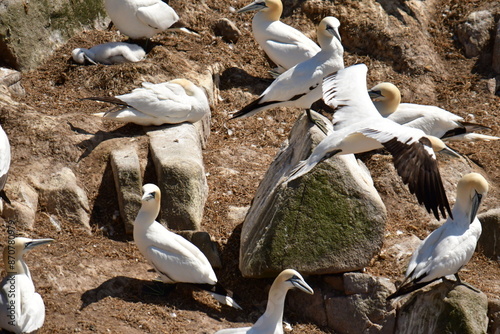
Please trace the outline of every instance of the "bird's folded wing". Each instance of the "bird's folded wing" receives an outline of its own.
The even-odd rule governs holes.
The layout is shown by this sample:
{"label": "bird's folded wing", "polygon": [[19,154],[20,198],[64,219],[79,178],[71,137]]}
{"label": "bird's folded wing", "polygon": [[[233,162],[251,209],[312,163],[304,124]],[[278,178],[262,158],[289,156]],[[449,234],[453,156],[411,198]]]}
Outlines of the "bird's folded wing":
{"label": "bird's folded wing", "polygon": [[165,30],[169,28],[172,24],[178,20],[178,16],[172,8],[161,1],[155,3],[148,6],[143,6],[138,9],[136,15],[139,20],[143,23],[155,29]]}

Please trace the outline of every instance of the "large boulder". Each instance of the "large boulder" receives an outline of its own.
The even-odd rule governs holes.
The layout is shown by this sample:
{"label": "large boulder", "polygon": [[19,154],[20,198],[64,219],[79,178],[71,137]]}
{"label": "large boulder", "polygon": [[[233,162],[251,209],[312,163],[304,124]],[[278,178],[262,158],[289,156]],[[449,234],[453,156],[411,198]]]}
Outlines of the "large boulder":
{"label": "large boulder", "polygon": [[479,248],[483,254],[493,259],[498,259],[500,256],[500,244],[498,241],[498,236],[500,236],[500,208],[496,208],[483,213],[478,216],[482,226],[482,232],[478,244]]}
{"label": "large boulder", "polygon": [[305,274],[317,274],[334,273],[357,270],[367,266],[372,258],[381,248],[385,227],[386,214],[385,207],[373,186],[370,176],[365,167],[359,165],[353,155],[333,157],[315,167],[310,173],[290,183],[285,182],[286,177],[299,161],[307,158],[313,149],[325,135],[316,127],[312,127],[306,116],[302,116],[296,123],[291,132],[288,145],[279,152],[260,184],[242,227],[240,253],[240,270],[245,277],[255,277],[274,276],[286,268],[294,268]]}

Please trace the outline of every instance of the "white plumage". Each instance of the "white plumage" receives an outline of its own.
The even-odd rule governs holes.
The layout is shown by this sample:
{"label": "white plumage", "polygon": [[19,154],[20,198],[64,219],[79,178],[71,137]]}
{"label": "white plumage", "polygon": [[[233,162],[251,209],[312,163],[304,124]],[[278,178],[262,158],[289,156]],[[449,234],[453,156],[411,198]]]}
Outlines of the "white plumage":
{"label": "white plumage", "polygon": [[[11,152],[9,140],[5,132],[0,125],[0,197],[8,203],[10,202],[5,193],[3,189],[6,183],[10,166],[11,158]],[[4,202],[0,203],[0,208],[3,207],[3,203]],[[0,209],[1,213],[2,209]]]}
{"label": "white plumage", "polygon": [[292,269],[283,270],[274,281],[269,292],[268,302],[265,313],[262,315],[252,327],[222,329],[215,334],[241,334],[245,333],[250,334],[283,334],[283,317],[285,298],[289,289],[297,288],[309,294],[314,294],[313,289],[309,286],[298,272]]}
{"label": "white plumage", "polygon": [[366,87],[367,66],[363,64],[359,64],[340,70],[335,74],[325,78],[323,84],[323,98],[326,104],[334,108],[338,108],[334,115],[333,121],[335,131],[322,140],[314,149],[308,159],[300,162],[290,175],[288,181],[295,179],[307,173],[320,162],[337,154],[361,153],[384,147],[393,155],[393,162],[404,183],[408,184],[410,192],[415,194],[420,204],[424,204],[427,210],[432,211],[439,220],[439,210],[444,217],[450,210],[438,168],[435,155],[433,150],[443,150],[446,146],[438,138],[427,136],[421,130],[404,127],[390,120],[384,118],[378,113],[370,99]]}
{"label": "white plumage", "polygon": [[150,125],[173,124],[188,122],[194,123],[202,119],[205,115],[210,113],[210,107],[204,91],[190,81],[185,79],[175,79],[168,82],[158,84],[154,84],[147,82],[142,83],[142,87],[135,89],[130,93],[113,97],[90,97],[86,99],[112,103],[118,106],[105,113],[97,113],[93,115],[109,118],[122,122],[128,122],[146,126]]}
{"label": "white plumage", "polygon": [[258,11],[254,16],[252,23],[252,29],[254,38],[271,60],[278,66],[276,72],[281,73],[289,69],[299,63],[311,58],[321,50],[319,46],[309,38],[296,29],[280,21],[280,17],[282,13],[283,7],[281,0],[258,0],[240,9],[238,12],[241,13],[254,10]]}
{"label": "white plumage", "polygon": [[80,64],[84,64],[86,61],[93,64],[99,63],[107,65],[118,64],[129,62],[138,62],[144,59],[146,54],[143,48],[135,44],[120,42],[111,42],[97,45],[89,49],[85,48],[77,48],[72,51],[72,57],[74,61]]}
{"label": "white plumage", "polygon": [[162,31],[175,28],[183,28],[178,23],[179,17],[173,8],[161,0],[105,0],[104,4],[107,12],[112,21],[120,32],[134,39],[149,38]]}
{"label": "white plumage", "polygon": [[[135,220],[133,234],[135,242],[140,252],[153,267],[163,282],[171,284],[174,283],[182,283],[207,284],[214,287],[217,283],[217,278],[206,256],[194,245],[184,238],[170,231],[155,220],[159,213],[161,197],[160,189],[155,184],[147,184],[143,186],[142,205]],[[209,291],[216,299],[225,304],[238,308],[240,307],[229,296],[214,293],[214,291]]]}
{"label": "white plumage", "polygon": [[313,103],[322,98],[321,85],[323,77],[344,67],[343,56],[343,49],[338,31],[340,23],[335,17],[325,17],[320,23],[318,27],[318,40],[322,50],[309,59],[296,65],[285,72],[275,79],[269,87],[255,100],[239,111],[233,114],[233,118],[249,116],[261,111],[276,107],[285,107],[310,108]]}
{"label": "white plumage", "polygon": [[391,83],[384,82],[376,85],[369,92],[374,104],[381,115],[399,124],[419,129],[430,135],[440,138],[447,141],[460,140],[474,141],[479,140],[487,141],[500,139],[499,137],[490,136],[476,133],[472,131],[488,129],[488,127],[478,124],[466,122],[463,118],[439,107],[427,105],[422,105],[410,103],[400,103],[401,99],[401,95],[399,89]]}
{"label": "white plumage", "polygon": [[28,267],[24,261],[23,256],[26,252],[35,247],[53,241],[53,239],[33,239],[19,237],[12,239],[4,246],[3,257],[5,268],[8,274],[1,283],[0,298],[0,328],[16,333],[30,333],[42,327],[45,317],[45,306],[42,298],[36,291]]}
{"label": "white plumage", "polygon": [[453,218],[448,218],[446,222],[430,234],[425,239],[411,257],[404,280],[397,292],[388,298],[393,298],[410,292],[448,275],[455,275],[459,280],[457,272],[470,261],[475,249],[482,230],[481,224],[476,215],[481,202],[488,191],[489,186],[484,177],[477,173],[471,173],[462,177],[457,186],[457,195],[455,204],[453,208]]}

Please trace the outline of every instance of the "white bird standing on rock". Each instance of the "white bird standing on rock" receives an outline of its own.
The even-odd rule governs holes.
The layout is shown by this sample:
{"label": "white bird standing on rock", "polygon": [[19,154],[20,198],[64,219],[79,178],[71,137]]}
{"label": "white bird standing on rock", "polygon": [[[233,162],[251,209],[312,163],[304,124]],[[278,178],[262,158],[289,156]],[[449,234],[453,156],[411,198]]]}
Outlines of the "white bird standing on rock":
{"label": "white bird standing on rock", "polygon": [[470,261],[475,249],[482,230],[481,224],[476,215],[482,200],[488,191],[489,185],[485,178],[477,173],[469,173],[461,178],[458,183],[456,200],[453,210],[453,218],[448,218],[445,223],[428,235],[411,257],[404,280],[396,292],[386,299],[391,299],[409,293],[448,275],[455,275],[457,282],[467,286],[472,289],[476,290],[459,280],[458,271]]}
{"label": "white bird standing on rock", "polygon": [[311,58],[294,66],[276,78],[268,88],[255,100],[237,112],[233,114],[232,118],[247,117],[257,113],[257,112],[277,107],[285,107],[310,108],[313,103],[322,98],[321,84],[323,77],[344,67],[343,54],[343,49],[338,30],[340,23],[338,19],[334,17],[325,17],[319,24],[317,33],[321,51]]}
{"label": "white bird standing on rock", "polygon": [[142,205],[134,222],[133,237],[138,249],[159,275],[159,279],[165,283],[171,284],[178,283],[191,283],[202,289],[207,291],[220,302],[238,309],[242,308],[229,296],[227,291],[217,282],[217,278],[213,269],[205,255],[193,244],[181,236],[170,231],[155,220],[159,213],[161,198],[160,188],[153,184],[145,184],[143,190]]}
{"label": "white bird standing on rock", "polygon": [[255,10],[259,11],[254,16],[252,23],[252,29],[254,38],[268,56],[278,67],[275,71],[281,73],[289,69],[299,63],[311,58],[321,50],[319,46],[309,38],[296,29],[280,21],[280,17],[282,13],[283,7],[281,0],[258,0],[238,10],[239,13]]}
{"label": "white bird standing on rock", "polygon": [[375,85],[369,92],[375,106],[382,116],[387,118],[399,124],[419,129],[430,135],[440,138],[447,141],[460,140],[475,141],[480,140],[485,141],[496,140],[500,139],[497,137],[474,133],[473,131],[491,129],[486,126],[467,122],[461,117],[441,108],[434,106],[409,103],[400,103],[401,99],[401,95],[399,89],[391,83],[385,82]]}
{"label": "white bird standing on rock", "polygon": [[424,204],[428,212],[432,211],[438,220],[440,209],[442,216],[446,216],[445,211],[451,212],[438,168],[434,151],[442,150],[448,152],[446,146],[439,138],[427,136],[420,130],[402,126],[390,120],[383,118],[377,111],[369,97],[366,86],[367,67],[363,64],[358,64],[341,70],[325,78],[323,84],[323,98],[326,104],[334,108],[338,108],[334,115],[333,120],[335,131],[322,140],[314,149],[308,159],[300,162],[294,169],[288,178],[288,182],[305,174],[320,162],[337,154],[361,153],[385,147],[393,156],[393,162],[398,173],[409,187],[410,192],[415,194],[419,203]]}
{"label": "white bird standing on rock", "polygon": [[310,294],[314,293],[313,289],[309,286],[298,272],[292,269],[283,270],[274,281],[270,289],[266,311],[257,321],[252,327],[236,328],[231,328],[220,330],[214,334],[241,334],[245,333],[250,334],[283,334],[283,317],[285,298],[289,289],[297,288],[304,292]]}
{"label": "white bird standing on rock", "polygon": [[105,0],[104,5],[109,16],[114,24],[120,32],[134,39],[150,38],[160,32],[167,30],[179,29],[191,33],[192,31],[186,27],[183,23],[179,21],[179,17],[175,10],[166,3],[161,0]]}
{"label": "white bird standing on rock", "polygon": [[4,246],[3,257],[5,267],[7,274],[1,283],[0,298],[0,328],[16,333],[30,333],[42,327],[45,317],[45,306],[42,298],[36,291],[27,265],[23,259],[23,255],[33,248],[53,241],[53,239],[33,239],[19,237],[12,239]]}
{"label": "white bird standing on rock", "polygon": [[118,106],[104,113],[96,113],[94,115],[112,119],[122,122],[128,122],[146,126],[152,125],[175,124],[186,122],[194,123],[202,119],[205,115],[210,113],[210,108],[208,100],[203,90],[187,79],[175,79],[168,82],[156,84],[145,82],[142,83],[142,87],[135,89],[130,93],[113,97],[90,97],[85,99],[111,103]]}
{"label": "white bird standing on rock", "polygon": [[91,47],[90,49],[84,48],[77,48],[72,51],[72,57],[75,62],[83,65],[86,62],[96,65],[95,64],[99,63],[107,65],[119,64],[129,62],[138,62],[144,59],[146,54],[143,48],[135,44],[120,42],[111,42],[102,44]]}
{"label": "white bird standing on rock", "polygon": [[[6,195],[4,189],[7,179],[10,166],[11,158],[11,152],[9,140],[5,132],[0,125],[0,197],[6,202],[10,204],[10,201]],[[1,209],[4,203],[0,203],[0,207]]]}

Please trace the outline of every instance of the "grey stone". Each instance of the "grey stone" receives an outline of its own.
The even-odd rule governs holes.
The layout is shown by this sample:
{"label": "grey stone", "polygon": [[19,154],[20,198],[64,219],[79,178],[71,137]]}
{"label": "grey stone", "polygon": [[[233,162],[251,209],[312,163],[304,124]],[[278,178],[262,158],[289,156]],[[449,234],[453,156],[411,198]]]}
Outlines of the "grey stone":
{"label": "grey stone", "polygon": [[4,203],[2,215],[6,220],[15,222],[16,226],[21,227],[24,229],[32,230],[35,223],[38,201],[38,194],[34,188],[22,181],[16,184],[7,183],[5,189],[11,201],[11,205]]}
{"label": "grey stone", "polygon": [[487,10],[473,12],[468,16],[466,21],[461,25],[459,27],[457,32],[458,38],[464,47],[466,57],[470,58],[478,56],[481,54],[485,46],[487,46],[491,38],[491,33],[494,28],[494,23],[495,25],[493,14]]}
{"label": "grey stone", "polygon": [[138,156],[134,147],[129,147],[118,150],[111,151],[111,165],[113,172],[119,207],[121,217],[125,227],[125,232],[129,235],[133,233],[133,223],[141,206],[142,182],[140,164]]}
{"label": "grey stone", "polygon": [[388,279],[375,277],[362,273],[346,273],[344,276],[344,287],[346,295],[332,294],[324,290],[326,310],[328,319],[328,327],[339,333],[394,333],[396,311],[393,306],[386,302],[386,297],[391,293],[395,291],[395,287]]}
{"label": "grey stone", "polygon": [[492,58],[492,69],[498,74],[500,74],[500,19],[497,23],[496,28],[494,39],[494,44]]}
{"label": "grey stone", "polygon": [[482,226],[482,232],[478,244],[478,249],[485,255],[495,260],[497,260],[500,256],[500,208],[496,208],[488,211],[477,216]]}
{"label": "grey stone", "polygon": [[212,241],[210,236],[207,232],[197,231],[179,231],[175,233],[177,233],[192,243],[200,249],[207,258],[213,268],[222,268],[222,264],[219,252],[216,243]]}
{"label": "grey stone", "polygon": [[441,283],[432,285],[416,292],[409,298],[405,299],[403,305],[398,309],[397,318],[396,333],[400,334],[413,333],[427,334],[442,333],[450,333],[473,334],[486,333],[488,323],[488,319],[487,315],[488,307],[487,297],[482,292],[478,293],[463,285],[458,285],[453,281],[445,281]]}
{"label": "grey stone", "polygon": [[226,18],[220,18],[215,24],[213,29],[216,36],[221,36],[224,41],[231,43],[236,43],[241,35],[241,31],[237,27],[235,23],[230,20]]}
{"label": "grey stone", "polygon": [[11,69],[0,67],[0,85],[6,86],[11,94],[20,97],[25,97],[25,92],[24,87],[21,85],[22,73]]}
{"label": "grey stone", "polygon": [[76,177],[71,169],[64,167],[57,172],[46,175],[44,179],[40,180],[34,180],[34,184],[38,191],[39,195],[39,201],[40,207],[48,213],[57,216],[62,220],[81,225],[90,231],[89,219],[89,204],[87,196],[84,190],[77,185]]}
{"label": "grey stone", "polygon": [[240,251],[240,270],[245,277],[257,277],[274,276],[286,268],[294,268],[305,274],[319,274],[343,272],[360,269],[368,265],[371,259],[380,249],[382,244],[386,217],[385,208],[365,169],[359,166],[353,155],[334,157],[316,166],[310,173],[288,184],[284,180],[294,166],[309,155],[312,149],[325,135],[316,127],[312,127],[304,114],[294,126],[290,135],[290,143],[279,152],[260,184],[242,227]]}
{"label": "grey stone", "polygon": [[500,299],[493,299],[489,298],[488,301],[488,317],[490,320],[489,328],[488,329],[488,333],[493,334],[500,334]]}
{"label": "grey stone", "polygon": [[[327,326],[328,322],[325,305],[324,298],[320,289],[314,287],[314,295],[306,294],[302,291],[298,291],[297,289],[293,289],[288,292],[287,299],[287,308],[296,312],[300,313],[302,318],[304,318],[320,326]],[[304,307],[305,304],[308,307]]]}
{"label": "grey stone", "polygon": [[146,132],[150,138],[150,148],[158,179],[158,185],[162,193],[162,199],[160,217],[160,222],[175,230],[200,230],[204,207],[208,194],[208,187],[204,168],[199,134],[194,125],[190,123],[181,124],[164,126],[155,130],[151,129]]}
{"label": "grey stone", "polygon": [[0,7],[0,16],[2,20],[0,27],[0,55],[2,62],[18,70],[24,70],[33,69],[51,55],[56,48],[60,46],[76,33],[89,28],[105,27],[106,14],[101,0],[91,0],[72,2],[61,0],[43,1],[3,1]]}

